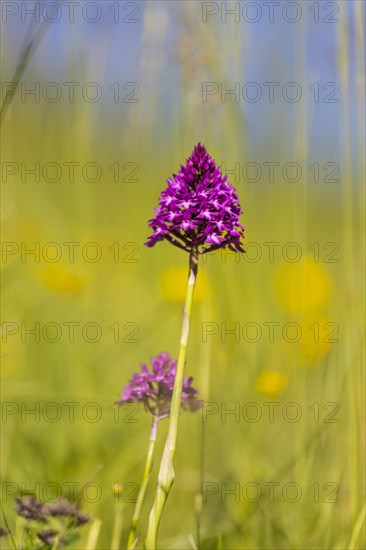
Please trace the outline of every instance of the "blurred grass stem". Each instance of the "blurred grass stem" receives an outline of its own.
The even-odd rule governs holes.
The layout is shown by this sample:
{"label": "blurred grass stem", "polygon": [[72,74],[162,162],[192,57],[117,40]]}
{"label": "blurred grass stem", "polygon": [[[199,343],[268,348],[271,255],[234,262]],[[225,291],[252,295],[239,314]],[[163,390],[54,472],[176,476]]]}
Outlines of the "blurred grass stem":
{"label": "blurred grass stem", "polygon": [[128,539],[127,549],[131,550],[135,547],[136,537],[136,530],[138,522],[139,521],[142,507],[145,497],[148,484],[151,474],[153,459],[158,428],[158,424],[159,420],[157,416],[153,417],[150,435],[150,441],[145,466],[143,477],[134,511],[132,519],[130,531]]}

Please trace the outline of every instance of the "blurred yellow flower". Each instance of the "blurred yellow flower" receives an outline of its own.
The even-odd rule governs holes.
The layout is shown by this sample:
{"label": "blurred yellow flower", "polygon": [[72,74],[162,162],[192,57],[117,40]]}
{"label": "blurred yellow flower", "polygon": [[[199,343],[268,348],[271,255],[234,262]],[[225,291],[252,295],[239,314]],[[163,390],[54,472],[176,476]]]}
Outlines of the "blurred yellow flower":
{"label": "blurred yellow flower", "polygon": [[[188,271],[186,268],[174,267],[165,271],[161,280],[161,290],[163,295],[166,300],[183,304],[185,297],[188,275]],[[206,298],[208,290],[208,283],[206,275],[203,271],[199,271],[194,296],[194,302],[196,303],[203,302]]]}
{"label": "blurred yellow flower", "polygon": [[304,313],[316,310],[325,306],[329,303],[332,291],[332,282],[330,277],[324,266],[316,262],[310,257],[305,257],[295,263],[286,263],[281,266],[276,275],[275,282],[275,286],[276,294],[282,306],[288,311],[292,313]]}
{"label": "blurred yellow flower", "polygon": [[301,333],[301,338],[297,344],[301,363],[309,365],[314,364],[315,362],[325,356],[328,352],[332,343],[337,343],[338,339],[338,324],[324,317],[306,317],[300,321]]}
{"label": "blurred yellow flower", "polygon": [[282,373],[275,371],[264,371],[258,375],[256,381],[256,388],[258,392],[265,395],[265,396],[272,397],[276,396],[282,393],[286,388],[288,384],[288,380],[286,375]]}
{"label": "blurred yellow flower", "polygon": [[312,365],[319,361],[327,355],[333,345],[337,343],[339,336],[338,332],[339,328],[337,323],[328,319],[324,316],[314,316],[306,315],[296,322],[297,329],[294,328],[291,332],[291,341],[284,342],[284,350],[290,364]]}
{"label": "blurred yellow flower", "polygon": [[41,278],[44,284],[49,288],[57,292],[69,292],[75,294],[79,292],[84,285],[84,279],[80,276],[63,267],[55,265],[48,265],[42,273]]}

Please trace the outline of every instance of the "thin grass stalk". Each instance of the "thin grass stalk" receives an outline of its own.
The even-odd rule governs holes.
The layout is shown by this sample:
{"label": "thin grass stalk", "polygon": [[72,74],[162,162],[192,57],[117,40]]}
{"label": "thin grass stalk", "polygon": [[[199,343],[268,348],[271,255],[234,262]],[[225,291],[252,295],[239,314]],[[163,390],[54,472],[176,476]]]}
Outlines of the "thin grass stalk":
{"label": "thin grass stalk", "polygon": [[115,511],[115,515],[113,529],[111,544],[111,550],[119,550],[122,531],[123,525],[123,513],[122,509],[118,506]]}
{"label": "thin grass stalk", "polygon": [[354,397],[357,393],[355,382],[356,371],[352,359],[352,344],[356,327],[356,323],[354,311],[355,300],[354,295],[355,282],[354,261],[354,222],[355,210],[353,202],[353,170],[351,154],[350,89],[350,50],[349,46],[350,34],[349,6],[341,4],[342,22],[339,26],[338,49],[338,63],[341,81],[342,99],[342,110],[341,114],[342,126],[342,157],[343,173],[342,192],[343,214],[343,229],[342,233],[343,241],[344,267],[344,280],[348,310],[345,331],[344,361],[350,368],[347,379],[348,397],[348,436],[349,440],[348,455],[348,472],[351,496],[349,502],[350,518],[352,522],[357,513],[359,506],[359,458],[356,444],[359,430],[357,406]]}
{"label": "thin grass stalk", "polygon": [[95,519],[91,526],[88,537],[86,545],[86,550],[95,550],[98,540],[102,522],[100,519]]}
{"label": "thin grass stalk", "polygon": [[128,550],[132,550],[135,546],[136,538],[136,530],[140,517],[141,511],[146,494],[147,487],[151,476],[155,446],[156,442],[159,418],[155,415],[153,418],[150,436],[150,440],[144,471],[143,477],[138,496],[133,515],[128,539],[127,548]]}

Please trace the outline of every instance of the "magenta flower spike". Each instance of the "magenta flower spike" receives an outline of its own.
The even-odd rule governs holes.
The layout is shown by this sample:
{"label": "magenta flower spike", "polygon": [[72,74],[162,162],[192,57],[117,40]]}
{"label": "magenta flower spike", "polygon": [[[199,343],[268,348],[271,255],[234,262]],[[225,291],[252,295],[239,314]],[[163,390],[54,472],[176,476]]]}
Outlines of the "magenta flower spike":
{"label": "magenta flower spike", "polygon": [[[169,416],[177,364],[168,353],[162,353],[151,359],[151,372],[146,364],[141,364],[141,373],[134,373],[128,385],[124,386],[124,393],[120,395],[121,399],[116,402],[121,405],[132,402],[142,403],[147,410],[160,420]],[[183,382],[182,397],[181,406],[183,410],[195,411],[202,407],[202,402],[196,398],[198,391],[191,385],[194,378],[190,377]]]}
{"label": "magenta flower spike", "polygon": [[242,212],[235,189],[227,180],[213,159],[207,152],[204,146],[199,143],[195,147],[191,156],[187,159],[186,164],[181,166],[180,171],[167,180],[168,186],[160,195],[159,206],[156,210],[156,216],[149,221],[149,226],[153,229],[153,233],[145,244],[150,247],[154,246],[157,242],[165,239],[174,245],[188,252],[195,250],[201,254],[206,253],[218,248],[228,248],[233,251],[244,252],[241,239],[244,235],[244,228],[238,220]]}

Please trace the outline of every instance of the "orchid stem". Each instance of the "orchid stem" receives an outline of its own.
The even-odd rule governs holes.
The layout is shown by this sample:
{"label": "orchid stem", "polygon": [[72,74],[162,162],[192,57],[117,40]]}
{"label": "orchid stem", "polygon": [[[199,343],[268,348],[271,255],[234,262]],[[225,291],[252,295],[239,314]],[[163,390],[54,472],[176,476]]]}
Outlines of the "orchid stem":
{"label": "orchid stem", "polygon": [[168,433],[159,471],[157,489],[153,506],[149,518],[147,534],[145,543],[148,550],[156,550],[158,530],[163,510],[175,478],[173,463],[175,454],[180,412],[182,396],[182,390],[186,357],[190,328],[190,323],[194,291],[196,281],[198,266],[198,252],[194,249],[190,252],[189,263],[189,273],[183,315],[182,327],[178,360],[171,405]]}
{"label": "orchid stem", "polygon": [[135,548],[136,540],[136,531],[145,497],[148,484],[151,474],[153,459],[158,428],[159,418],[155,416],[153,417],[148,450],[143,477],[131,522],[131,526],[128,539],[127,550],[131,550]]}

